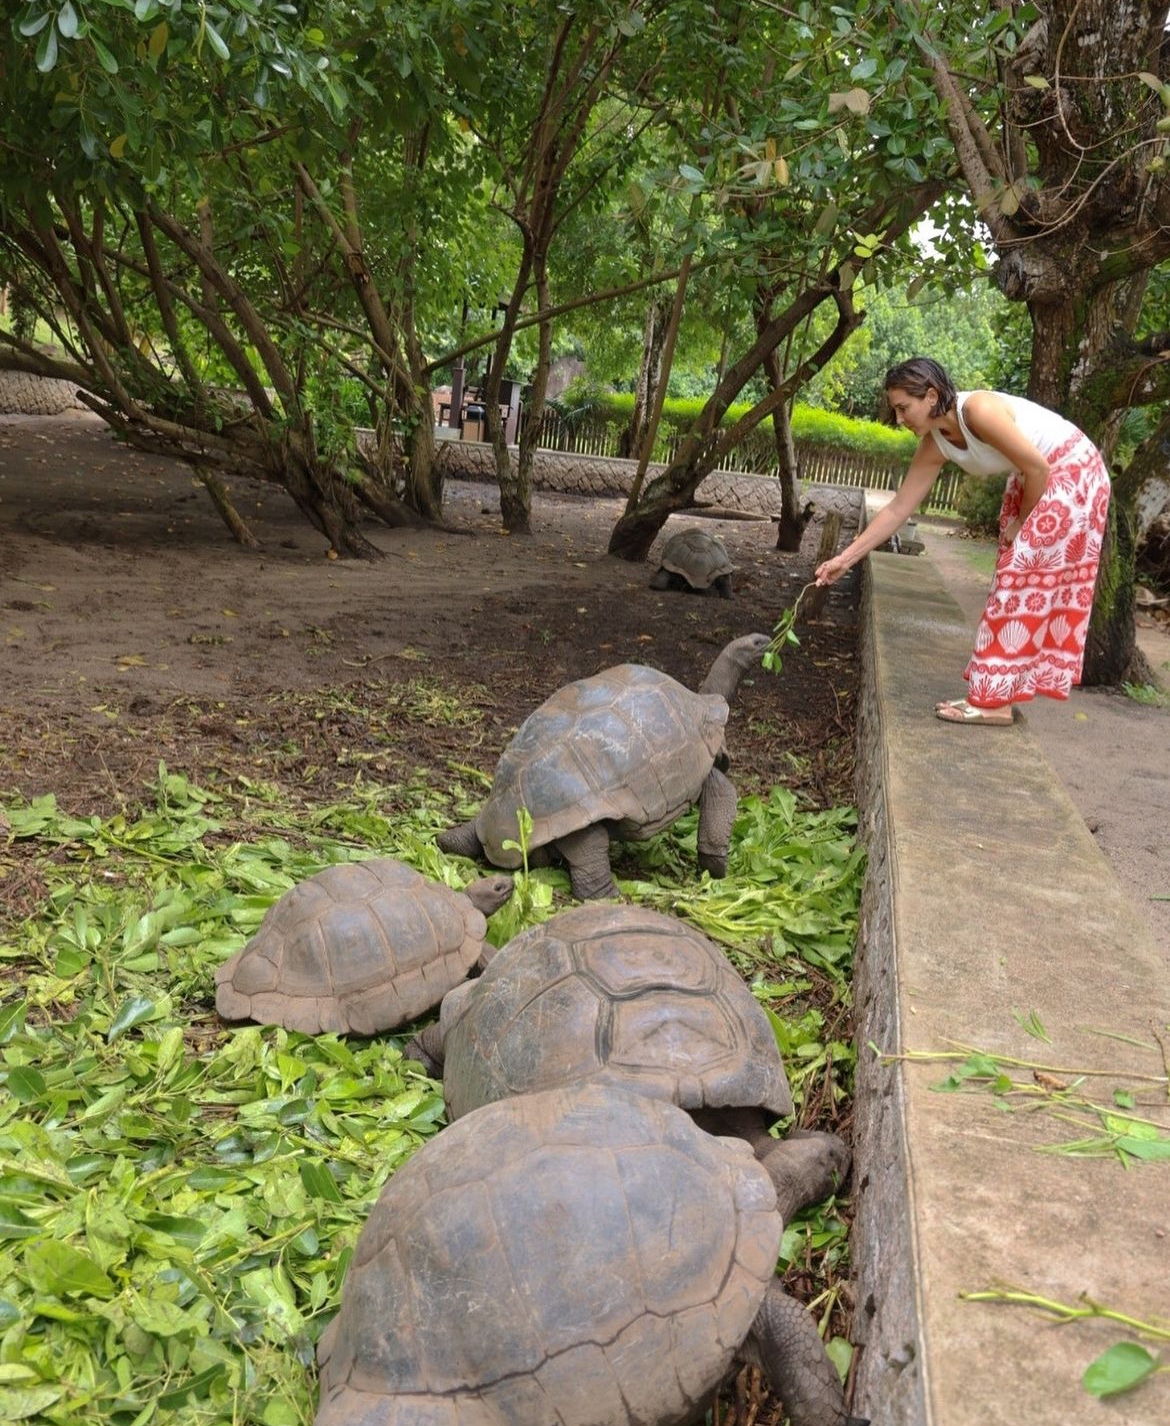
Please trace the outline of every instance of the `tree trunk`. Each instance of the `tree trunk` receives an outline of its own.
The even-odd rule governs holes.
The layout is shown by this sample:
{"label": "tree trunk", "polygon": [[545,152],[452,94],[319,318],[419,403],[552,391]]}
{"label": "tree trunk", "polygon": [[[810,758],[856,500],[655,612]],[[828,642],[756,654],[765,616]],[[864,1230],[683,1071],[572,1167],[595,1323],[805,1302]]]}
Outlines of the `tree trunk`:
{"label": "tree trunk", "polygon": [[314,526],[324,534],[337,555],[374,559],[383,557],[381,551],[362,535],[357,526],[357,510],[355,500],[341,476],[321,463],[312,449],[305,449],[297,433],[291,431],[284,441],[280,459],[280,479],[298,506]]}
{"label": "tree trunk", "polygon": [[1135,546],[1140,550],[1155,521],[1170,511],[1170,410],[1162,415],[1154,432],[1138,447],[1125,470],[1114,476],[1114,494],[1132,514],[1134,528]]}
{"label": "tree trunk", "polygon": [[[1065,414],[1108,452],[1116,441],[1117,422],[1111,420],[1115,408],[1100,404],[1098,376],[1116,361],[1116,341],[1126,319],[1132,321],[1132,289],[1128,283],[1094,283],[1094,274],[1078,274],[1071,257],[1064,268],[1064,301],[1028,302],[1033,328],[1032,360],[1028,390],[1029,398]],[[1115,686],[1129,675],[1136,651],[1135,606],[1136,542],[1133,516],[1124,488],[1114,487],[1087,639],[1082,680],[1084,686]],[[1053,260],[1059,258],[1059,250],[1046,255]]]}
{"label": "tree trunk", "polygon": [[431,521],[421,515],[409,504],[391,495],[380,482],[359,476],[354,481],[354,489],[358,499],[388,525],[397,528],[436,528]]}
{"label": "tree trunk", "polygon": [[[1133,404],[1138,375],[1128,394],[1112,379],[1120,345],[1131,344],[1150,271],[1170,253],[1170,183],[1158,135],[1166,107],[1143,90],[1165,72],[1165,6],[1156,0],[1048,0],[1000,74],[1001,87],[978,97],[968,69],[968,36],[963,21],[955,32],[955,65],[932,43],[926,50],[958,163],[1000,255],[995,277],[1007,298],[1026,302],[1034,326],[1029,396],[1073,420],[1097,443],[1108,463],[1115,449],[1123,408]],[[1123,484],[1116,485],[1086,650],[1083,683],[1116,684],[1133,661],[1134,524]]]}
{"label": "tree trunk", "polygon": [[634,394],[635,399],[629,422],[622,432],[618,444],[618,455],[625,458],[637,458],[644,442],[650,413],[654,408],[659,384],[662,378],[663,350],[666,333],[668,309],[659,294],[655,294],[647,308],[640,368]]}
{"label": "tree trunk", "polygon": [[[607,552],[631,561],[643,561],[669,515],[691,506],[697,487],[727,451],[784,402],[827,361],[862,319],[853,309],[848,292],[831,282],[802,290],[779,317],[775,317],[762,326],[754,346],[731,367],[690,428],[671,464],[645,487],[635,505],[632,500],[611,533]],[[835,300],[839,318],[833,332],[810,358],[728,430],[720,430],[720,423],[734,399],[766,358],[821,302]]]}
{"label": "tree trunk", "polygon": [[504,370],[510,355],[515,325],[534,261],[533,247],[529,233],[525,230],[521,262],[493,353],[485,385],[484,398],[489,437],[493,450],[500,495],[501,516],[505,529],[512,534],[527,534],[531,532],[530,490],[524,489],[518,467],[514,467],[506,439],[506,432],[500,416],[500,396]]}
{"label": "tree trunk", "polygon": [[398,384],[397,399],[406,417],[404,424],[408,432],[405,455],[405,487],[407,503],[427,522],[436,522],[442,519],[443,479],[437,464],[433,409],[429,381],[425,374],[425,362],[415,329],[413,306],[409,306],[403,318],[403,333],[410,370],[410,381]]}
{"label": "tree trunk", "polygon": [[664,332],[660,363],[659,381],[643,426],[641,443],[636,452],[638,463],[627,499],[625,515],[631,515],[638,507],[647,471],[659,428],[671,371],[673,367],[674,353],[681,322],[693,259],[688,251],[681,264]]}
{"label": "tree trunk", "polygon": [[199,476],[223,521],[238,543],[248,548],[256,549],[260,548],[260,541],[256,538],[231,501],[225,484],[215,472],[209,470],[199,471]]}
{"label": "tree trunk", "polygon": [[1082,682],[1083,686],[1115,686],[1131,677],[1137,655],[1135,617],[1135,590],[1136,560],[1130,517],[1123,505],[1114,499],[1110,505],[1108,524],[1087,637]]}
{"label": "tree trunk", "polygon": [[[789,553],[799,550],[808,516],[801,508],[798,494],[799,477],[790,421],[791,402],[785,399],[773,410],[772,417],[781,499],[781,512],[777,527],[776,548]],[[782,385],[781,363],[774,348],[765,358],[762,365],[771,391],[777,391]],[[767,297],[757,307],[757,331],[766,325],[771,316],[771,298]]]}
{"label": "tree trunk", "polygon": [[[531,385],[528,408],[519,441],[517,487],[524,501],[530,505],[531,499],[533,464],[539,430],[544,411],[551,358],[552,333],[551,321],[540,322],[538,341],[538,358]],[[545,255],[539,252],[534,261],[533,272],[536,290],[538,310],[543,311],[549,306],[549,288]]]}

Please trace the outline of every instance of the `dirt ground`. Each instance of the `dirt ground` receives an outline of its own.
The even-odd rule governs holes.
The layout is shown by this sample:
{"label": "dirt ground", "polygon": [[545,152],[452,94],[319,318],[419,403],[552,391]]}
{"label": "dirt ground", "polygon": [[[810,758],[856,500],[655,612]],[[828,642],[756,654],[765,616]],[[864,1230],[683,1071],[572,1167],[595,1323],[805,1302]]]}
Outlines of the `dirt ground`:
{"label": "dirt ground", "polygon": [[[816,526],[798,555],[777,553],[771,522],[706,521],[723,537],[740,572],[732,601],[649,589],[650,566],[626,564],[603,554],[619,501],[537,495],[531,538],[503,534],[494,487],[452,481],[445,496],[448,520],[466,534],[399,531],[371,524],[366,531],[387,557],[375,563],[328,559],[325,542],[282,493],[241,481],[232,494],[264,547],[257,553],[234,545],[205,493],[184,465],[126,450],[95,417],[71,413],[59,417],[0,417],[0,788],[29,796],[51,791],[72,811],[104,811],[138,799],[161,761],[194,779],[244,775],[298,787],[317,800],[360,777],[386,784],[451,783],[451,763],[491,769],[512,728],[561,683],[627,660],[650,663],[695,686],[727,640],[754,630],[768,632],[812,574]],[[728,737],[741,793],[784,781],[820,805],[849,800],[856,618],[851,595],[835,590],[823,620],[805,630],[779,678],[762,672],[740,688]]]}
{"label": "dirt ground", "polygon": [[[282,493],[243,482],[233,494],[264,547],[253,553],[235,545],[186,466],[126,450],[92,415],[69,413],[55,417],[0,417],[0,789],[30,796],[52,791],[73,812],[107,812],[141,798],[160,761],[196,780],[243,776],[270,780],[318,802],[362,778],[383,784],[448,786],[462,764],[489,771],[513,727],[560,683],[626,660],[649,662],[695,685],[726,640],[754,629],[768,631],[812,575],[818,526],[811,525],[799,554],[777,552],[770,522],[712,520],[739,569],[733,601],[650,590],[648,566],[629,565],[603,554],[621,502],[538,494],[531,537],[504,536],[494,487],[457,481],[447,486],[447,518],[466,535],[368,528],[387,558],[371,563],[327,559],[325,543]],[[1026,715],[1046,755],[1170,960],[1170,902],[1153,899],[1170,894],[1170,711],[1102,690],[1076,690],[1068,705],[1038,701]],[[741,687],[729,728],[735,780],[743,793],[784,782],[819,806],[851,800],[856,610],[844,581],[775,677],[761,673]],[[941,525],[922,524],[928,551],[974,627],[989,581],[971,547]],[[1156,671],[1170,684],[1170,625],[1142,618],[1138,633]]]}

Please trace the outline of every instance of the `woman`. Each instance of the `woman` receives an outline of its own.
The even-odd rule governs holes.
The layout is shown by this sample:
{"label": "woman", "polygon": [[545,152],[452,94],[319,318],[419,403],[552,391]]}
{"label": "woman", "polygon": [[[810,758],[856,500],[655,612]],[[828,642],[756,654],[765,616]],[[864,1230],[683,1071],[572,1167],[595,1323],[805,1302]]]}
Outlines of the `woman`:
{"label": "woman", "polygon": [[1013,720],[1013,705],[1041,695],[1064,700],[1079,681],[1110,492],[1109,477],[1098,449],[1075,426],[1046,408],[1022,398],[989,391],[957,392],[944,369],[931,359],[915,357],[889,370],[885,380],[886,397],[896,421],[919,436],[919,445],[895,497],[845,550],[816,568],[817,584],[829,585],[872,550],[886,541],[921,504],[946,460],[974,476],[1009,475],[1000,514],[999,548],[994,582],[965,674],[969,687],[967,698],[938,703],[935,715],[950,722],[1007,725]]}

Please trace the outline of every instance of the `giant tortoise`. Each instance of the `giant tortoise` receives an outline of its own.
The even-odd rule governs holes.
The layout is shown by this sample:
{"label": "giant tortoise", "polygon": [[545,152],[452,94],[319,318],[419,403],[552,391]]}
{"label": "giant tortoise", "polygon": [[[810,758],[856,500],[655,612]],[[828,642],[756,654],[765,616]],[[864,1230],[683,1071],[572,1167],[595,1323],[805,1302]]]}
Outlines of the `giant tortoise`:
{"label": "giant tortoise", "polygon": [[722,650],[696,694],[660,670],[626,663],[563,686],[526,718],[497,764],[491,792],[476,818],[439,835],[440,848],[510,869],[521,865],[518,810],[525,807],[533,822],[526,849],[556,851],[567,863],[577,899],[617,896],[608,857],[609,837],[642,841],[668,826],[699,801],[698,860],[714,876],[725,876],[730,835],[736,812],[736,791],[718,764],[726,765],[724,730],[732,697],[747,669],[758,663],[770,637],[752,633],[731,642]]}
{"label": "giant tortoise", "polygon": [[735,570],[723,541],[715,534],[697,527],[690,527],[671,536],[664,545],[658,568],[650,580],[650,588],[680,590],[701,593],[711,591],[725,599],[732,598],[732,576]]}
{"label": "giant tortoise", "polygon": [[831,1188],[834,1167],[823,1145],[811,1154],[794,1144],[790,1194],[783,1200],[744,1144],[705,1134],[677,1107],[609,1086],[592,1085],[510,1098],[478,1109],[431,1140],[389,1179],[357,1240],[338,1312],[319,1343],[320,1395],[316,1426],[672,1426],[699,1420],[735,1356],[758,1363],[795,1426],[863,1426],[848,1416],[836,1371],[825,1354],[812,1315],[784,1293],[773,1272],[785,1220]]}
{"label": "giant tortoise", "polygon": [[[405,1048],[434,1074],[441,1073],[449,1118],[455,1119],[484,1104],[512,1095],[583,1083],[610,1083],[677,1104],[711,1132],[747,1138],[770,1171],[778,1142],[767,1133],[773,1120],[792,1114],[793,1103],[776,1041],[763,1009],[718,947],[694,928],[674,917],[638,906],[594,905],[569,909],[511,939],[494,957],[482,977],[455,987],[443,1000],[439,1018]],[[781,1153],[775,1167],[782,1173],[786,1159]]]}
{"label": "giant tortoise", "polygon": [[218,1014],[229,1020],[251,1019],[311,1034],[333,1031],[366,1035],[395,1029],[425,1014],[495,950],[485,942],[486,918],[506,902],[514,886],[509,876],[497,875],[476,881],[459,893],[392,858],[378,858],[331,866],[294,886],[269,909],[253,939],[216,969]]}

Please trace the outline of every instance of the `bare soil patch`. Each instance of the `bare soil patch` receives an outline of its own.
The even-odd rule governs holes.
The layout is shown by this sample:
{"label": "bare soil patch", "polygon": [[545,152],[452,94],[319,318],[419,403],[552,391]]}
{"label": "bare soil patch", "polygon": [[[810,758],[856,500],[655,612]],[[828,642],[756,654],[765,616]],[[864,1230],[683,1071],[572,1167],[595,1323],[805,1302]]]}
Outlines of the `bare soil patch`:
{"label": "bare soil patch", "polygon": [[[462,534],[367,528],[386,558],[372,563],[328,559],[325,542],[281,492],[241,482],[232,494],[264,546],[258,553],[235,546],[190,470],[176,462],[127,450],[94,417],[70,415],[0,419],[0,728],[0,788],[30,797],[52,792],[70,812],[104,814],[139,799],[161,762],[199,783],[245,778],[274,783],[317,802],[361,781],[396,786],[407,800],[412,786],[450,787],[468,766],[489,773],[511,732],[533,707],[564,682],[628,660],[653,664],[694,687],[727,640],[754,630],[768,631],[811,577],[818,529],[810,527],[800,553],[777,552],[770,522],[713,520],[739,570],[732,601],[648,588],[653,565],[631,565],[603,554],[621,505],[617,500],[537,494],[531,537],[504,535],[494,486],[452,481],[446,495],[447,518]],[[742,794],[783,782],[818,807],[851,800],[856,614],[851,591],[835,589],[821,621],[804,629],[779,678],[762,672],[741,686],[728,732],[735,780]],[[23,898],[7,866],[9,912]]]}

